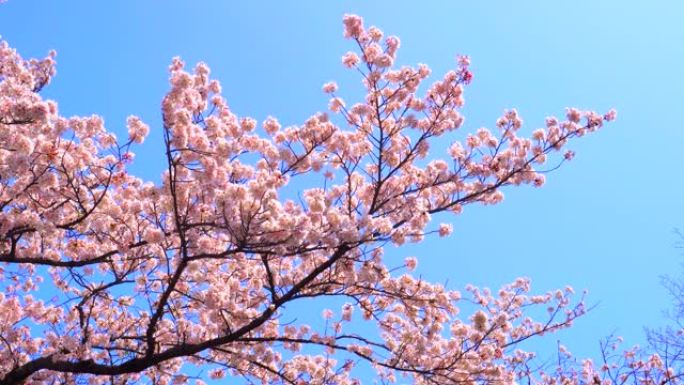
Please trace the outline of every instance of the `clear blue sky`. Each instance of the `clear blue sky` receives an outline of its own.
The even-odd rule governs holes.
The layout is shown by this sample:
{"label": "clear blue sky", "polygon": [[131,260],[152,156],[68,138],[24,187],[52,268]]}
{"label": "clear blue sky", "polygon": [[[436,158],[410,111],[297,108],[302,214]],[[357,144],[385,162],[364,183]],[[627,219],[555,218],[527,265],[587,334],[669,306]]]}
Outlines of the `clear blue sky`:
{"label": "clear blue sky", "polygon": [[428,63],[437,75],[453,67],[456,53],[471,55],[475,77],[466,94],[466,125],[462,131],[491,126],[504,108],[517,107],[525,120],[527,132],[542,125],[546,115],[561,114],[570,106],[603,111],[615,106],[620,118],[601,132],[573,143],[578,157],[547,177],[545,188],[507,189],[505,203],[491,207],[471,207],[454,220],[455,234],[447,239],[431,238],[421,245],[389,251],[398,261],[409,255],[419,255],[422,276],[461,287],[467,283],[496,287],[521,275],[531,277],[535,288],[542,290],[569,285],[591,292],[587,300],[601,304],[560,338],[579,354],[595,353],[598,338],[615,331],[635,343],[643,342],[642,326],[659,324],[669,301],[659,282],[659,274],[679,273],[681,258],[672,229],[684,226],[682,119],[684,28],[680,27],[684,6],[680,1],[480,1],[266,2],[52,1],[12,0],[0,6],[0,34],[26,57],[44,56],[50,48],[58,51],[58,75],[43,94],[58,101],[63,115],[102,115],[109,129],[125,138],[125,117],[135,113],[152,125],[152,135],[137,153],[135,172],[154,181],[163,167],[159,105],[168,86],[166,69],[172,56],[180,55],[188,64],[206,60],[221,83],[233,111],[260,119],[273,114],[286,124],[300,123],[311,114],[326,107],[328,101],[319,88],[326,81],[336,78],[344,90],[359,90],[359,79],[342,69],[339,57],[353,46],[342,38],[341,18],[344,13],[356,13],[401,39],[400,64]]}

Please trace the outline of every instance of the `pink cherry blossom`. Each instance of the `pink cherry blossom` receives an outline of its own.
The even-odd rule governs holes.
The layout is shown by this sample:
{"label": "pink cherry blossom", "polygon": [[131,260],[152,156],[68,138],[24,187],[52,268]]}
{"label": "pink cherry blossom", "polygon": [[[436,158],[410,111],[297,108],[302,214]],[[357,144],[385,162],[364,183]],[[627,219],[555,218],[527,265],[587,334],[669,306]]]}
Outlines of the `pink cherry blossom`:
{"label": "pink cherry blossom", "polygon": [[414,257],[407,257],[404,262],[404,264],[409,271],[414,271],[417,266],[417,259]]}
{"label": "pink cherry blossom", "polygon": [[363,31],[363,19],[356,15],[344,15],[343,22],[345,27],[344,32],[344,36],[348,38],[359,38]]}
{"label": "pink cherry blossom", "polygon": [[348,52],[343,56],[342,61],[345,67],[350,68],[355,67],[360,61],[360,60],[357,54],[353,52]]}
{"label": "pink cherry blossom", "polygon": [[323,91],[326,93],[333,93],[336,91],[337,91],[338,86],[337,85],[335,82],[328,82],[323,85]]}
{"label": "pink cherry blossom", "polygon": [[268,117],[264,122],[263,125],[264,129],[268,135],[273,135],[280,130],[281,126],[277,119],[272,117]]}
{"label": "pink cherry blossom", "polygon": [[604,115],[603,119],[606,121],[611,121],[615,120],[617,116],[617,112],[615,109],[611,109]]}
{"label": "pink cherry blossom", "polygon": [[443,223],[439,225],[439,234],[442,238],[443,237],[450,235],[453,231],[453,226],[450,224]]}
{"label": "pink cherry blossom", "polygon": [[139,118],[134,116],[130,116],[127,120],[129,137],[131,141],[138,143],[142,143],[149,132],[149,126],[142,122]]}

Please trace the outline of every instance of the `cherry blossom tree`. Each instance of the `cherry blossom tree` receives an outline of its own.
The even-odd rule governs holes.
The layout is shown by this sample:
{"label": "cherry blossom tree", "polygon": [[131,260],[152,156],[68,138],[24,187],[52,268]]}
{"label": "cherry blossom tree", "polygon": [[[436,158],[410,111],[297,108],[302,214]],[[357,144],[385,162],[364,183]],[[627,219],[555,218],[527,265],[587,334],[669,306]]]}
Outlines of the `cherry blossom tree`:
{"label": "cherry blossom tree", "polygon": [[[684,374],[684,277],[663,276],[662,282],[672,298],[672,308],[663,314],[669,322],[663,327],[646,329],[647,344],[644,348],[637,345],[625,349],[623,338],[611,335],[599,342],[599,355],[593,359],[576,359],[568,349],[559,343],[557,361],[550,365],[531,367],[532,359],[526,363],[527,368],[518,375],[518,381],[538,385],[678,385],[683,384]],[[683,235],[677,230],[679,237],[684,239]],[[682,247],[681,240],[677,246]]]}
{"label": "cherry blossom tree", "polygon": [[[472,80],[468,57],[459,57],[456,68],[428,86],[429,67],[394,66],[400,40],[375,27],[365,28],[360,16],[344,16],[344,35],[356,48],[342,57],[342,65],[360,74],[366,97],[351,105],[338,96],[335,82],[322,86],[330,96],[329,113],[316,113],[300,125],[285,128],[272,116],[262,122],[234,115],[221,96],[221,87],[202,62],[189,72],[179,58],[170,65],[170,88],[162,103],[165,169],[160,185],[143,181],[126,171],[133,159],[132,147],[145,140],[150,128],[136,116],[128,119],[128,139],[120,140],[105,129],[100,116],[62,118],[55,102],[41,98],[40,92],[55,73],[53,53],[43,60],[25,60],[4,41],[0,46],[0,324],[0,384],[182,384],[232,376],[256,383],[317,384],[358,384],[361,370],[372,369],[380,382],[408,379],[417,384],[510,384],[529,375],[529,361],[535,354],[521,350],[518,343],[568,326],[585,311],[581,299],[573,300],[571,288],[536,295],[530,294],[529,280],[521,278],[497,292],[470,287],[463,293],[410,275],[418,260],[382,258],[385,245],[422,241],[427,234],[451,234],[451,224],[432,225],[431,217],[439,213],[459,214],[468,204],[495,204],[503,200],[503,187],[544,184],[547,157],[557,156],[556,165],[574,156],[565,147],[569,140],[595,131],[616,115],[568,109],[564,119],[550,118],[528,138],[518,135],[523,123],[516,110],[505,111],[492,131],[482,127],[459,142],[452,133],[462,126],[463,87]],[[322,315],[320,324],[286,316],[289,308],[307,299]],[[435,141],[452,141],[445,159],[429,159],[428,152]],[[296,185],[300,199],[287,199]],[[543,316],[533,321],[530,310]]]}
{"label": "cherry blossom tree", "polygon": [[557,362],[550,365],[533,367],[529,365],[532,360],[525,364],[527,369],[519,373],[518,378],[520,382],[539,385],[681,385],[683,373],[679,356],[681,349],[676,353],[672,350],[663,354],[649,348],[642,348],[637,345],[630,348],[622,348],[623,338],[610,336],[599,342],[599,355],[596,360],[575,358],[564,346],[559,344]]}
{"label": "cherry blossom tree", "polygon": [[[663,367],[667,370],[670,377],[680,381],[679,377],[684,375],[684,277],[680,275],[678,276],[671,276],[667,275],[662,277],[662,283],[668,292],[672,301],[672,307],[664,313],[665,317],[668,322],[663,326],[659,328],[652,328],[647,330],[647,335],[650,347],[659,357]],[[676,247],[681,248],[684,236],[678,229],[676,233],[680,239]]]}

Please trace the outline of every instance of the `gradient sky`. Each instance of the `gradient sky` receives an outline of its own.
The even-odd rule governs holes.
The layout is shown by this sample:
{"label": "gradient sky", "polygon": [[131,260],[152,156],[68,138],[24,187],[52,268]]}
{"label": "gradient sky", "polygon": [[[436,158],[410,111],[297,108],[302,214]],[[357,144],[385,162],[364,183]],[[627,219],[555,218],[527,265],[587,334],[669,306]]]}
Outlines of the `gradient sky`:
{"label": "gradient sky", "polygon": [[[643,343],[643,326],[658,326],[670,301],[658,281],[661,274],[679,274],[682,258],[673,229],[684,226],[682,119],[684,40],[684,3],[677,1],[480,1],[266,2],[176,1],[48,1],[12,0],[0,6],[0,34],[25,57],[43,57],[51,48],[58,51],[58,75],[43,94],[58,101],[63,116],[101,114],[110,130],[125,138],[125,117],[135,113],[152,126],[152,133],[143,146],[136,148],[135,174],[156,181],[163,166],[159,105],[168,87],[166,69],[172,57],[179,55],[190,65],[202,59],[223,84],[224,94],[235,113],[261,120],[271,114],[286,125],[300,123],[313,113],[326,108],[327,99],[319,89],[324,82],[336,78],[344,93],[359,95],[360,79],[340,66],[340,55],[354,47],[342,37],[342,14],[359,13],[366,21],[402,38],[399,64],[428,63],[436,77],[454,66],[456,53],[471,55],[475,79],[466,91],[465,132],[492,126],[503,109],[516,107],[525,120],[525,133],[541,126],[547,114],[562,115],[569,106],[603,111],[616,107],[619,119],[598,133],[572,143],[577,158],[548,176],[544,188],[505,189],[506,199],[500,206],[472,206],[453,220],[455,231],[449,239],[430,238],[420,245],[388,250],[391,259],[419,255],[419,273],[433,281],[448,281],[451,288],[471,283],[495,288],[520,276],[531,277],[535,289],[544,290],[568,285],[589,290],[588,302],[599,305],[568,331],[537,343],[553,346],[558,338],[579,355],[596,355],[598,339],[614,331],[631,343]],[[445,156],[435,149],[432,156]]]}

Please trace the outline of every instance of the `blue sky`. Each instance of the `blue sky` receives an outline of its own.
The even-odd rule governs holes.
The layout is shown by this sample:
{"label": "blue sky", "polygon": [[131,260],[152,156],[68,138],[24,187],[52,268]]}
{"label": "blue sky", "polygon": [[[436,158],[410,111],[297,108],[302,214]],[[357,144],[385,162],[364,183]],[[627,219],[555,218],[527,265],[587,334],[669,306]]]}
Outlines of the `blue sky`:
{"label": "blue sky", "polygon": [[[456,230],[450,239],[430,238],[420,245],[388,250],[398,262],[408,255],[420,256],[419,274],[434,281],[448,281],[453,288],[467,283],[495,287],[521,276],[531,277],[535,289],[544,290],[568,285],[589,290],[588,302],[600,305],[559,338],[578,354],[596,354],[597,339],[615,331],[631,343],[643,343],[642,327],[658,325],[669,302],[658,275],[679,273],[682,258],[672,229],[684,226],[682,122],[682,108],[684,33],[680,19],[684,6],[678,1],[627,2],[618,0],[443,2],[439,1],[259,2],[167,2],[119,1],[113,2],[12,0],[0,6],[0,34],[25,57],[44,56],[50,48],[58,51],[58,75],[43,94],[57,101],[63,115],[102,115],[108,128],[125,138],[125,117],[135,113],[152,126],[152,134],[138,152],[134,172],[155,181],[163,167],[159,103],[168,87],[166,67],[177,54],[191,65],[200,60],[207,62],[224,87],[224,94],[235,113],[261,120],[271,114],[287,125],[300,123],[313,113],[326,108],[327,98],[320,91],[321,84],[335,78],[345,93],[359,93],[359,79],[340,66],[340,55],[354,47],[342,38],[341,19],[344,13],[356,13],[403,41],[398,60],[402,64],[428,63],[436,76],[453,67],[456,53],[471,55],[475,79],[466,91],[466,124],[462,132],[493,125],[502,110],[516,106],[525,120],[526,133],[542,125],[546,115],[562,114],[567,106],[604,111],[615,106],[620,118],[601,131],[571,144],[578,157],[547,177],[545,188],[507,189],[505,202],[497,206],[471,207],[453,221]],[[555,346],[556,336],[544,342]]]}

